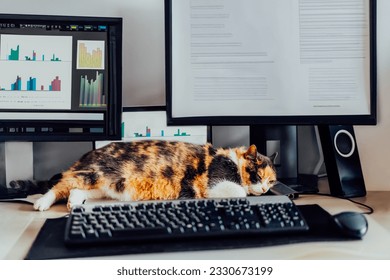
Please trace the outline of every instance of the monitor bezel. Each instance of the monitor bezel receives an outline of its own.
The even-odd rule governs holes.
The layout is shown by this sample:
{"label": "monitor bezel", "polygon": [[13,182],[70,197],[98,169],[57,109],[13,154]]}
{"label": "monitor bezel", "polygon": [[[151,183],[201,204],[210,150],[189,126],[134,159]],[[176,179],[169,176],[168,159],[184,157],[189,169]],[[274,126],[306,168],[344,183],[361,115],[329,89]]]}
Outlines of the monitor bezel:
{"label": "monitor bezel", "polygon": [[[122,91],[122,58],[123,24],[123,18],[119,17],[89,16],[53,15],[25,14],[0,14],[0,20],[4,23],[8,22],[17,23],[27,22],[34,24],[60,24],[65,25],[75,23],[87,25],[96,25],[100,24],[109,26],[108,31],[108,51],[109,55],[108,64],[110,69],[109,73],[108,86],[109,92],[108,97],[107,108],[104,114],[104,133],[67,133],[55,134],[37,131],[29,134],[25,133],[0,133],[0,141],[30,141],[34,142],[47,141],[61,142],[64,141],[85,141],[108,140],[116,140],[121,138]],[[78,124],[81,127],[93,128],[94,124],[85,120],[50,120],[44,119],[35,121],[18,119],[14,120],[0,119],[0,123],[5,127],[9,127],[9,125],[21,123],[26,126],[31,126],[42,127],[50,125],[60,127],[66,127],[70,121],[76,128]],[[48,114],[55,112],[55,110],[47,110],[38,112]],[[19,111],[17,110],[8,110],[11,111]]]}
{"label": "monitor bezel", "polygon": [[172,110],[172,46],[171,42],[172,38],[172,0],[165,0],[164,6],[165,10],[165,45],[166,67],[166,97],[167,119],[169,125],[238,125],[330,125],[377,125],[377,55],[376,48],[377,44],[376,9],[377,5],[376,0],[369,0],[370,40],[370,114],[364,115],[325,115],[265,116],[258,115],[252,116],[208,116],[174,117]]}

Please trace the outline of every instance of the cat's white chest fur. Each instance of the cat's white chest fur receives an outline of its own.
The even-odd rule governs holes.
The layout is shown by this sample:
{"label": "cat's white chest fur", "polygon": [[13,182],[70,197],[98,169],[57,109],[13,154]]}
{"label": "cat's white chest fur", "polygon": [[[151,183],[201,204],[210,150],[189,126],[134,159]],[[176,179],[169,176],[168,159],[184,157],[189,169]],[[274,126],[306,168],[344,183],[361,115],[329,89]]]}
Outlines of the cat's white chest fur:
{"label": "cat's white chest fur", "polygon": [[240,197],[245,197],[247,196],[247,192],[246,188],[239,185],[233,182],[227,181],[221,181],[208,190],[208,197],[211,198],[219,198]]}

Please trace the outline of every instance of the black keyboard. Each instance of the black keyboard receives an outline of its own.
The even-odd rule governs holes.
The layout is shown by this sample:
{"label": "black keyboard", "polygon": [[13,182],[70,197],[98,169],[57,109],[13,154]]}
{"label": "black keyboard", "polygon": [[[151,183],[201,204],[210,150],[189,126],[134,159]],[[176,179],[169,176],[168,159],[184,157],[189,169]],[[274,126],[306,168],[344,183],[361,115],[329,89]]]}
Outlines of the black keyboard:
{"label": "black keyboard", "polygon": [[85,205],[76,206],[72,209],[67,221],[65,232],[65,244],[89,244],[119,242],[143,241],[161,239],[194,238],[272,234],[288,234],[307,231],[309,228],[304,218],[295,204],[288,197],[275,195],[234,199],[215,199],[138,202],[121,204]]}

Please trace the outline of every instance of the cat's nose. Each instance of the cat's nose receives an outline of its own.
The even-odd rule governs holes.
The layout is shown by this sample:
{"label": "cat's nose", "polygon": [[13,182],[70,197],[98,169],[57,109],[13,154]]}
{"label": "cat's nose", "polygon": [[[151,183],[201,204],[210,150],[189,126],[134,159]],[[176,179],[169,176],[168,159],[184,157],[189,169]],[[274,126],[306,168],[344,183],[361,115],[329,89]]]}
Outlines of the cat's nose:
{"label": "cat's nose", "polygon": [[269,190],[269,186],[264,184],[261,186],[261,188],[264,193],[268,191]]}

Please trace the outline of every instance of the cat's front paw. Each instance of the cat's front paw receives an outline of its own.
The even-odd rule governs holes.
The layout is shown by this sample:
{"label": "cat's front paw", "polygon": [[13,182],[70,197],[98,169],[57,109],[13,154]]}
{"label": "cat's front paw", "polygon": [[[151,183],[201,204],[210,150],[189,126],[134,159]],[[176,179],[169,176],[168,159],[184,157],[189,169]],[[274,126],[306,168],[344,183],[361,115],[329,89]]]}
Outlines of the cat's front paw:
{"label": "cat's front paw", "polygon": [[55,195],[52,191],[48,191],[44,196],[40,198],[35,202],[33,207],[34,207],[35,210],[43,211],[47,210],[54,204],[55,200]]}
{"label": "cat's front paw", "polygon": [[69,199],[68,197],[67,207],[69,211],[70,211],[73,206],[82,204],[85,202],[86,198],[85,192],[83,190],[73,189],[70,192]]}

